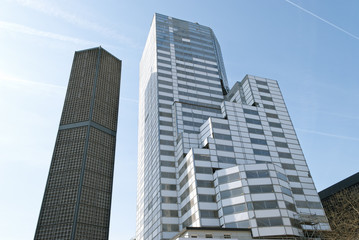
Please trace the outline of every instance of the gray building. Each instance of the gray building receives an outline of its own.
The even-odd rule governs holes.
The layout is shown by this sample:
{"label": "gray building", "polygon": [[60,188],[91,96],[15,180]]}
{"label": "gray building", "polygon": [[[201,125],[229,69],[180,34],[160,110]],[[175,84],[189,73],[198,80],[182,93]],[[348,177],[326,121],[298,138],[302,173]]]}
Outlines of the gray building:
{"label": "gray building", "polygon": [[[208,27],[155,13],[140,64],[138,143],[137,212],[136,240],[151,239],[171,239],[211,237],[219,238],[244,237],[279,238],[283,239],[304,236],[307,231],[328,230],[329,226],[277,82],[270,79],[248,75],[229,90],[226,74],[219,44],[212,30]],[[313,217],[317,220],[314,225],[306,220]]]}
{"label": "gray building", "polygon": [[44,195],[34,239],[108,239],[109,227],[113,177],[119,98],[121,71],[121,61],[100,47],[91,49],[75,52],[65,100]]}

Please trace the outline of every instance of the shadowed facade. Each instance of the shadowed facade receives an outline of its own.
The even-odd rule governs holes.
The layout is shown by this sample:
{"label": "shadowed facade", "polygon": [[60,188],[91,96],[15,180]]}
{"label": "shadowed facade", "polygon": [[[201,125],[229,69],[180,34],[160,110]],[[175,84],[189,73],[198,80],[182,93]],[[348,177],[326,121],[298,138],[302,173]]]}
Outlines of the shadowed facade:
{"label": "shadowed facade", "polygon": [[121,71],[121,61],[100,47],[76,52],[75,53],[68,86],[59,128],[53,154],[43,200],[34,239],[108,239],[115,153]]}

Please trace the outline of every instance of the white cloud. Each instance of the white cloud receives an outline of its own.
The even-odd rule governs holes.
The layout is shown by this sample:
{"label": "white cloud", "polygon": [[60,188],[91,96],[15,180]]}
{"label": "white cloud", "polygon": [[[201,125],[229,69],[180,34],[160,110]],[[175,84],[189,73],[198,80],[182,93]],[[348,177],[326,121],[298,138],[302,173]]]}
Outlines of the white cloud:
{"label": "white cloud", "polygon": [[29,27],[20,24],[2,21],[0,21],[0,29],[16,32],[35,36],[47,38],[62,41],[75,43],[76,44],[89,45],[93,46],[94,45],[98,45],[98,43],[68,36],[63,35],[55,33],[44,31],[39,30]]}
{"label": "white cloud", "polygon": [[18,3],[23,6],[28,7],[41,12],[45,14],[65,20],[65,21],[77,26],[94,31],[108,37],[129,45],[132,47],[136,47],[136,44],[130,39],[120,34],[114,30],[107,27],[102,26],[95,22],[90,21],[82,18],[74,14],[67,12],[56,6],[52,4],[47,1],[33,0],[14,0]]}
{"label": "white cloud", "polygon": [[41,82],[37,82],[26,79],[25,79],[5,73],[0,70],[0,83],[6,83],[14,85],[20,85],[24,86],[24,84],[27,88],[32,87],[39,89],[39,87],[46,88],[46,89],[61,90],[63,91],[65,88],[64,86],[60,86],[58,85],[45,83]]}

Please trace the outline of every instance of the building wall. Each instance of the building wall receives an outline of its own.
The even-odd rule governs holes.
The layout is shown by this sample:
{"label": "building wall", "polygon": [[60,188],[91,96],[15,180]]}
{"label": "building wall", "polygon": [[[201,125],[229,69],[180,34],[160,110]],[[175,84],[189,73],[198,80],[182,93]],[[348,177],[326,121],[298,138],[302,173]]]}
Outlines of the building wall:
{"label": "building wall", "polygon": [[121,70],[121,61],[110,54],[100,47],[92,49],[76,52],[74,58],[64,105],[57,137],[37,227],[34,239],[108,239],[113,176],[118,111]]}
{"label": "building wall", "polygon": [[[328,225],[317,193],[278,85],[277,81],[248,75],[229,90],[219,45],[212,30],[205,26],[176,19],[159,14],[155,14],[140,66],[140,92],[138,181],[137,232],[136,239],[170,239],[186,227],[231,227],[251,229],[253,236],[297,236],[302,234],[302,228],[312,228],[312,226],[301,226],[295,218],[297,213],[316,214],[321,216],[320,228],[327,229]],[[268,173],[256,179],[248,179],[247,171]],[[231,189],[238,195],[231,199],[223,199],[222,194],[231,194]],[[233,179],[229,182],[218,183],[219,179],[225,178]],[[265,209],[257,209],[253,206],[264,205]],[[231,214],[227,214],[229,208],[236,209]],[[231,178],[237,172],[238,178]]]}
{"label": "building wall", "polygon": [[359,173],[357,173],[325,189],[319,193],[322,203],[330,224],[332,231],[324,234],[325,238],[329,240],[336,239],[342,239],[346,240],[359,238],[359,227],[358,229],[359,221]]}

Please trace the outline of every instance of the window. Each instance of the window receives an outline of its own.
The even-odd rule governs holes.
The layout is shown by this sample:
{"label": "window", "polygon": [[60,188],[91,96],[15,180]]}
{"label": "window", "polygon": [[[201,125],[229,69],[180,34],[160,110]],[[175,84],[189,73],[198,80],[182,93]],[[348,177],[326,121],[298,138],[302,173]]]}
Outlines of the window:
{"label": "window", "polygon": [[322,207],[320,202],[304,201],[296,201],[296,206],[300,208],[316,208],[321,209]]}
{"label": "window", "polygon": [[245,119],[247,123],[255,124],[260,125],[261,125],[261,121],[256,119],[246,118]]}
{"label": "window", "polygon": [[201,217],[204,218],[218,218],[218,213],[217,211],[209,210],[200,210]]}
{"label": "window", "polygon": [[174,151],[162,150],[160,150],[160,155],[173,156],[174,156]]}
{"label": "window", "polygon": [[221,184],[232,182],[233,182],[240,179],[239,173],[237,172],[238,173],[234,173],[227,175],[219,177],[218,178],[218,183]]}
{"label": "window", "polygon": [[256,218],[258,227],[262,227],[275,226],[279,226],[283,225],[282,218],[280,217],[276,217],[272,218]]}
{"label": "window", "polygon": [[226,224],[225,225],[226,228],[249,228],[249,222],[247,219],[246,221],[234,222]]}
{"label": "window", "polygon": [[234,152],[234,150],[233,146],[229,146],[225,145],[216,144],[216,149],[221,151],[225,151]]}
{"label": "window", "polygon": [[302,229],[302,227],[299,220],[297,219],[290,218],[290,221],[292,226],[297,228]]}
{"label": "window", "polygon": [[205,238],[213,238],[213,235],[211,234],[205,234]]}
{"label": "window", "polygon": [[270,127],[282,128],[280,127],[282,127],[280,123],[270,122],[268,122]]}
{"label": "window", "polygon": [[291,154],[289,153],[282,152],[278,152],[278,156],[281,158],[292,158]]}
{"label": "window", "polygon": [[159,97],[158,95],[159,99],[171,101],[173,101],[173,97],[159,95]]}
{"label": "window", "polygon": [[247,178],[264,178],[269,177],[269,171],[267,170],[257,170],[253,171],[246,171],[246,174]]}
{"label": "window", "polygon": [[292,194],[291,190],[285,187],[281,186],[281,189],[283,193],[287,195],[292,196]]}
{"label": "window", "polygon": [[217,159],[218,157],[218,162],[224,163],[235,164],[236,164],[236,159],[231,157],[218,156]]}
{"label": "window", "polygon": [[264,135],[264,131],[262,129],[248,128],[248,131],[249,133],[258,134]]}
{"label": "window", "polygon": [[258,185],[256,186],[249,186],[250,193],[269,193],[274,192],[273,186],[271,185]]}
{"label": "window", "polygon": [[243,108],[244,113],[249,114],[256,115],[260,115],[257,113],[259,112],[254,110],[248,109]]}
{"label": "window", "polygon": [[261,100],[272,101],[274,100],[270,97],[264,96],[260,96]]}
{"label": "window", "polygon": [[272,136],[279,137],[283,137],[284,138],[285,137],[284,133],[280,132],[278,132],[272,131]]}
{"label": "window", "polygon": [[174,184],[161,184],[161,190],[170,190],[175,191],[176,189],[176,185]]}
{"label": "window", "polygon": [[246,206],[243,202],[242,204],[233,205],[229,206],[223,208],[223,214],[225,215],[229,215],[231,214],[243,212],[247,210]]}
{"label": "window", "polygon": [[196,167],[195,170],[196,168],[196,173],[209,174],[213,174],[212,169],[213,168],[201,167]]}
{"label": "window", "polygon": [[228,140],[232,140],[231,136],[230,135],[215,133],[213,133],[213,137],[216,139]]}
{"label": "window", "polygon": [[300,180],[298,176],[288,175],[287,176],[289,181],[292,182],[300,182]]}
{"label": "window", "polygon": [[161,177],[166,178],[176,178],[176,173],[165,172],[161,172]]}
{"label": "window", "polygon": [[277,172],[277,177],[282,180],[284,181],[288,181],[288,180],[286,175],[279,172]]}
{"label": "window", "polygon": [[229,126],[226,124],[212,122],[212,127],[214,128],[225,129],[229,130]]}
{"label": "window", "polygon": [[285,205],[287,209],[291,211],[296,212],[296,208],[294,204],[289,202],[285,201]]}
{"label": "window", "polygon": [[162,210],[162,216],[165,217],[178,217],[178,211],[176,210]]}
{"label": "window", "polygon": [[176,224],[163,224],[162,226],[162,230],[165,232],[178,232],[179,230],[179,226]]}
{"label": "window", "polygon": [[248,209],[251,210],[255,210],[272,209],[279,209],[277,201],[273,200],[270,201],[261,201],[249,202],[248,205]]}
{"label": "window", "polygon": [[264,108],[269,109],[276,110],[275,106],[271,105],[263,104],[263,106]]}
{"label": "window", "polygon": [[209,155],[199,154],[194,154],[194,159],[197,160],[210,161],[210,156]]}
{"label": "window", "polygon": [[266,116],[269,118],[274,118],[278,119],[278,115],[277,114],[267,113],[266,112]]}
{"label": "window", "polygon": [[267,144],[266,140],[253,138],[250,138],[250,140],[252,144],[267,145]]}
{"label": "window", "polygon": [[294,195],[295,194],[304,194],[304,192],[302,188],[291,188]]}
{"label": "window", "polygon": [[281,163],[283,169],[293,170],[297,170],[296,169],[294,164]]}
{"label": "window", "polygon": [[160,112],[159,116],[160,114],[160,116],[172,118],[172,113],[162,112]]}
{"label": "window", "polygon": [[258,91],[261,92],[266,93],[270,93],[270,91],[268,89],[258,88]]}
{"label": "window", "polygon": [[267,87],[267,82],[258,80],[256,80],[256,83],[259,85],[266,85]]}
{"label": "window", "polygon": [[173,132],[172,131],[160,130],[160,135],[164,135],[173,136]]}
{"label": "window", "polygon": [[216,202],[215,197],[215,195],[203,195],[199,194],[198,197],[199,195],[199,201],[202,202]]}
{"label": "window", "polygon": [[197,186],[200,187],[208,188],[212,188],[214,187],[213,182],[214,181],[202,180],[197,180]]}
{"label": "window", "polygon": [[162,203],[177,203],[177,197],[162,197]]}
{"label": "window", "polygon": [[279,142],[275,141],[275,146],[277,147],[288,148],[288,144],[284,142]]}
{"label": "window", "polygon": [[220,192],[221,198],[223,199],[235,197],[239,196],[243,194],[243,192],[242,188],[235,188],[237,189],[232,189]]}
{"label": "window", "polygon": [[175,162],[167,161],[165,161],[161,160],[160,162],[161,166],[170,167],[175,167]]}
{"label": "window", "polygon": [[160,140],[160,144],[163,145],[167,145],[174,146],[174,143],[172,141],[166,140]]}
{"label": "window", "polygon": [[253,149],[254,156],[255,155],[270,156],[270,152],[266,150],[257,149]]}

